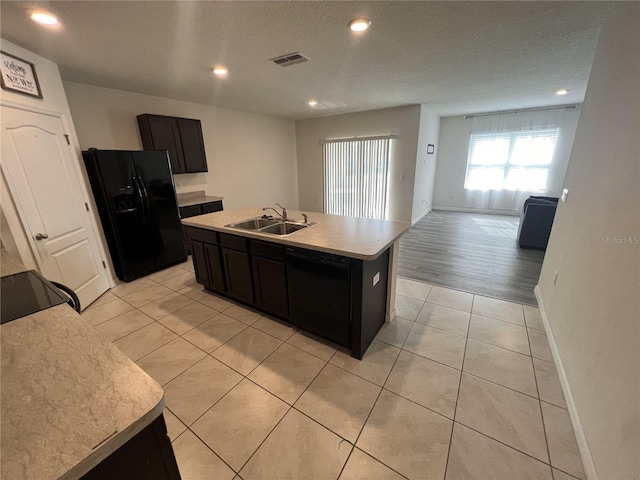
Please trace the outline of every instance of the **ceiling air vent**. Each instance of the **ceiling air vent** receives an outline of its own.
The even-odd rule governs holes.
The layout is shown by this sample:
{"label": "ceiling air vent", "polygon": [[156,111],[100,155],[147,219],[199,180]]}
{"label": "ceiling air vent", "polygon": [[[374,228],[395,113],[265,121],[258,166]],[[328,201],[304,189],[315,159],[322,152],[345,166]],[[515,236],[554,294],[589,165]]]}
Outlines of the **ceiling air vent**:
{"label": "ceiling air vent", "polygon": [[268,60],[278,65],[284,67],[305,62],[309,59],[302,54],[298,52],[294,52],[274,58]]}

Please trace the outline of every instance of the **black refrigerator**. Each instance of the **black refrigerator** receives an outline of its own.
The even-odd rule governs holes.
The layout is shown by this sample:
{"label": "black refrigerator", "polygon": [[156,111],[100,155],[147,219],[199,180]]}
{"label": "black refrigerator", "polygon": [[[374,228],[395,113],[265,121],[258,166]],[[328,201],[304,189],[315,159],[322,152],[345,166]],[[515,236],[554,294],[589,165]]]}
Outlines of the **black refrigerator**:
{"label": "black refrigerator", "polygon": [[186,261],[186,251],[168,153],[164,151],[131,151],[90,149],[83,152],[83,157],[116,273],[119,279],[127,282],[180,262]]}

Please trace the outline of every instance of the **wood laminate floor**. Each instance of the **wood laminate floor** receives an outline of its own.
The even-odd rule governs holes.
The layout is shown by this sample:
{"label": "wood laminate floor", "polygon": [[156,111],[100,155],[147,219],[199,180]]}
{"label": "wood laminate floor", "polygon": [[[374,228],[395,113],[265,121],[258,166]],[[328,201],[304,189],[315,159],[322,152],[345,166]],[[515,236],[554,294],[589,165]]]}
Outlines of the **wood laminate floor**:
{"label": "wood laminate floor", "polygon": [[538,280],[544,256],[544,251],[519,248],[516,241],[519,217],[511,216],[437,211],[433,211],[413,226],[400,240],[399,266],[398,274],[403,277],[514,302],[537,305],[533,290]]}

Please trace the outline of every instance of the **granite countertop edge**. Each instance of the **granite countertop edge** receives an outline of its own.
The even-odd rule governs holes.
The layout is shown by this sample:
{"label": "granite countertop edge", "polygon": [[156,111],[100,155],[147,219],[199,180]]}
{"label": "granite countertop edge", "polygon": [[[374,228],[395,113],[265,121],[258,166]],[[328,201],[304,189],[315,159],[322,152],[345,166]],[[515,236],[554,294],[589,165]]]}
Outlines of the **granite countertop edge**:
{"label": "granite countertop edge", "polygon": [[203,204],[212,202],[221,201],[225,198],[224,197],[216,196],[210,196],[203,193],[205,192],[186,192],[177,194],[177,200],[179,208]]}
{"label": "granite countertop edge", "polygon": [[[313,212],[308,213],[309,221],[316,224],[286,236],[281,236],[227,227],[226,225],[261,216],[264,212],[261,208],[250,207],[222,211],[188,218],[181,221],[184,225],[295,247],[303,248],[363,260],[374,260],[404,234],[411,226],[410,222],[376,220],[325,214]],[[302,211],[290,210],[288,217],[297,220],[302,220]]]}

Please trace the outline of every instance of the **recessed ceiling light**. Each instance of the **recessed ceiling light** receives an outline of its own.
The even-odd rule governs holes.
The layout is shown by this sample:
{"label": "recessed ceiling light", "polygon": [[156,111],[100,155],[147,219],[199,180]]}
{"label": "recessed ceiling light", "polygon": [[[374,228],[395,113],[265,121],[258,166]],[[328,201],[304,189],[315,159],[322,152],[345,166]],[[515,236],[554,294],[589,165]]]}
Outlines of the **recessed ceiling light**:
{"label": "recessed ceiling light", "polygon": [[352,20],[349,24],[349,26],[352,31],[359,32],[363,31],[368,29],[371,24],[371,20],[360,18],[362,19],[356,19]]}
{"label": "recessed ceiling light", "polygon": [[557,91],[556,90],[556,95],[564,95],[568,94],[569,90],[564,88]]}
{"label": "recessed ceiling light", "polygon": [[213,73],[218,76],[224,76],[228,73],[228,69],[226,67],[222,66],[217,66],[213,68]]}
{"label": "recessed ceiling light", "polygon": [[315,100],[309,100],[308,103],[309,106],[315,106],[317,105],[317,101]]}
{"label": "recessed ceiling light", "polygon": [[43,12],[35,12],[30,15],[30,17],[32,20],[38,23],[46,25],[55,25],[59,23],[56,17],[50,14]]}

